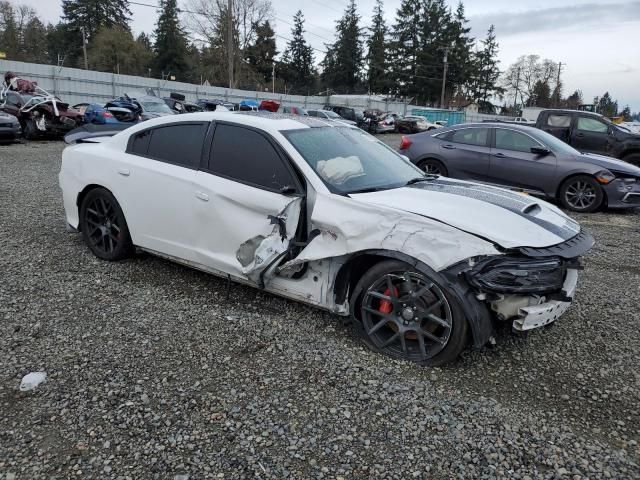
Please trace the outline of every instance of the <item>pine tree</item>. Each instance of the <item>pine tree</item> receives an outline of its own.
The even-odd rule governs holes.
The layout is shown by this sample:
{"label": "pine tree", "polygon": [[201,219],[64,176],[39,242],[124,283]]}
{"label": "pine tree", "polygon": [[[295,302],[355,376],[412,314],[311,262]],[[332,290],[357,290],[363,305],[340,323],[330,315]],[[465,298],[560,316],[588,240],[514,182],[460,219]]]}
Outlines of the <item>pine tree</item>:
{"label": "pine tree", "polygon": [[291,31],[292,36],[283,54],[280,68],[281,76],[291,87],[299,89],[308,87],[312,82],[314,75],[314,59],[312,46],[308,45],[304,37],[304,16],[300,10],[294,15],[294,25]]}
{"label": "pine tree", "polygon": [[482,45],[482,49],[476,54],[476,70],[472,90],[473,99],[486,102],[490,95],[504,93],[504,88],[500,87],[498,83],[500,76],[500,71],[498,65],[498,45],[496,38],[494,25],[491,25],[484,40],[481,41]]}
{"label": "pine tree", "polygon": [[161,13],[156,24],[155,35],[154,54],[155,52],[154,67],[155,73],[159,75],[171,75],[182,81],[188,80],[190,70],[187,58],[187,38],[180,24],[178,16],[177,0],[160,0],[160,5]]}
{"label": "pine tree", "polygon": [[396,19],[391,31],[391,42],[389,47],[390,75],[397,95],[408,95],[414,92],[414,83],[416,72],[416,66],[420,35],[419,27],[420,21],[420,10],[416,6],[415,0],[402,0],[396,14]]}
{"label": "pine tree", "polygon": [[20,52],[20,33],[15,16],[15,12],[11,4],[6,1],[0,2],[0,50],[4,52],[9,60],[19,60]]}
{"label": "pine tree", "polygon": [[447,76],[447,98],[451,98],[450,92],[458,92],[460,95],[466,88],[474,74],[474,66],[472,49],[475,42],[469,35],[471,29],[467,26],[468,22],[465,15],[464,5],[461,1],[458,5],[449,25],[447,34],[448,42],[451,46],[448,59],[449,65]]}
{"label": "pine tree", "polygon": [[29,20],[25,25],[22,32],[22,45],[21,49],[23,58],[23,61],[37,63],[46,63],[48,57],[47,30],[44,24],[36,17]]}
{"label": "pine tree", "polygon": [[383,4],[383,0],[377,0],[374,9],[374,15],[372,19],[372,25],[370,29],[370,36],[367,43],[368,52],[367,57],[368,70],[367,75],[368,85],[370,93],[386,93],[388,89],[389,83],[386,76],[387,68],[387,44],[386,39],[387,29],[384,18]]}
{"label": "pine tree", "polygon": [[419,26],[419,46],[416,57],[417,61],[414,83],[414,91],[419,101],[433,105],[439,103],[441,95],[441,80],[443,72],[443,58],[445,50],[451,48],[450,28],[451,22],[451,15],[443,0],[425,0],[421,4]]}
{"label": "pine tree", "polygon": [[253,44],[248,47],[246,51],[246,56],[249,62],[252,66],[259,80],[263,85],[271,82],[274,59],[277,54],[275,33],[268,20],[256,26],[255,25],[256,38]]}
{"label": "pine tree", "polygon": [[90,40],[96,32],[103,28],[119,27],[123,29],[129,30],[128,22],[131,14],[129,7],[128,0],[62,0],[63,19],[68,25],[70,31],[79,33],[81,28],[84,28],[86,36]]}
{"label": "pine tree", "polygon": [[336,24],[337,38],[335,44],[327,46],[327,57],[323,63],[323,72],[322,77],[328,86],[346,93],[353,92],[360,81],[363,58],[363,46],[362,33],[359,25],[360,17],[357,12],[355,0],[350,0],[343,16]]}

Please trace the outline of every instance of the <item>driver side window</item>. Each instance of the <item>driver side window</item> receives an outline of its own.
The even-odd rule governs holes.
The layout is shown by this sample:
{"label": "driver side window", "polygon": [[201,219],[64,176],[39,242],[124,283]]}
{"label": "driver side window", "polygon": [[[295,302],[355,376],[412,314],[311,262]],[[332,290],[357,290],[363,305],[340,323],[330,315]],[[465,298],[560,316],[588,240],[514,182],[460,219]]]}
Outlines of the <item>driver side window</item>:
{"label": "driver side window", "polygon": [[602,133],[607,133],[609,129],[607,124],[599,120],[594,118],[584,117],[578,117],[577,129],[579,130],[591,132]]}
{"label": "driver side window", "polygon": [[495,148],[499,149],[523,152],[530,153],[532,147],[542,147],[542,145],[527,135],[513,130],[497,129],[495,131]]}

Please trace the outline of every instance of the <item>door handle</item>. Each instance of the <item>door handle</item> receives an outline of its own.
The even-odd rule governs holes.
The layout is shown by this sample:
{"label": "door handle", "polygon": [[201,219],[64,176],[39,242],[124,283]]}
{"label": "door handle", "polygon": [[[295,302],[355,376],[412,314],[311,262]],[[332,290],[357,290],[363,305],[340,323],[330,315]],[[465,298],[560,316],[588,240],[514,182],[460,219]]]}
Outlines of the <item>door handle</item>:
{"label": "door handle", "polygon": [[456,147],[452,145],[448,144],[444,145],[443,144],[442,148],[449,149],[455,149]]}
{"label": "door handle", "polygon": [[492,155],[495,157],[498,158],[506,158],[506,155],[502,153],[496,153]]}
{"label": "door handle", "polygon": [[198,191],[196,191],[195,194],[196,198],[197,198],[203,201],[207,202],[209,201],[209,197],[206,193]]}
{"label": "door handle", "polygon": [[118,168],[117,170],[118,174],[122,175],[123,176],[128,177],[130,174],[130,170],[125,168]]}
{"label": "door handle", "polygon": [[581,138],[585,136],[585,135],[581,133],[577,133],[576,136],[577,137]]}

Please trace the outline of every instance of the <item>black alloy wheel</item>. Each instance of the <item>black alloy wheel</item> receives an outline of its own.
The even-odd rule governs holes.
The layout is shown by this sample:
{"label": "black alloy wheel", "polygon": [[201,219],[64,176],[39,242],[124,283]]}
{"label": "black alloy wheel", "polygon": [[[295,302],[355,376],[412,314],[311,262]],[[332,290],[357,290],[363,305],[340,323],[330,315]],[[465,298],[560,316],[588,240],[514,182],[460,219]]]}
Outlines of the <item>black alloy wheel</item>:
{"label": "black alloy wheel", "polygon": [[467,326],[466,321],[452,295],[446,294],[444,288],[440,286],[426,274],[415,270],[407,264],[395,261],[384,261],[374,267],[362,277],[359,286],[364,286],[359,304],[360,325],[361,333],[366,344],[374,350],[392,357],[426,365],[441,365],[453,361],[465,346]]}
{"label": "black alloy wheel", "polygon": [[435,175],[443,176],[447,176],[448,172],[446,168],[443,163],[438,160],[434,159],[426,159],[419,162],[418,165],[425,173]]}
{"label": "black alloy wheel", "polygon": [[124,215],[115,197],[107,190],[99,188],[90,191],[83,200],[81,208],[81,228],[85,242],[96,256],[104,260],[115,261],[126,257],[130,253],[132,245],[129,232]]}
{"label": "black alloy wheel", "polygon": [[604,196],[602,188],[594,178],[584,175],[573,177],[564,182],[560,190],[560,201],[563,206],[568,209],[577,212],[592,212],[598,209],[602,205]]}

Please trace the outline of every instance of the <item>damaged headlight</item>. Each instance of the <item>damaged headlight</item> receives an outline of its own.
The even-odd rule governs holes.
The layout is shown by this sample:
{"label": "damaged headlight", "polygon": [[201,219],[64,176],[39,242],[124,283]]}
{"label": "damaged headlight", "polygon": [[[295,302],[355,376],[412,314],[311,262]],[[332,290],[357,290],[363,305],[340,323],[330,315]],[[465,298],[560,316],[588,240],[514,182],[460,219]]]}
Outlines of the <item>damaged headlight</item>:
{"label": "damaged headlight", "polygon": [[521,258],[499,257],[480,262],[474,268],[465,274],[470,284],[480,290],[501,293],[510,293],[519,294],[534,293],[539,294],[559,291],[563,285],[566,269],[562,261],[558,258],[533,259]]}

